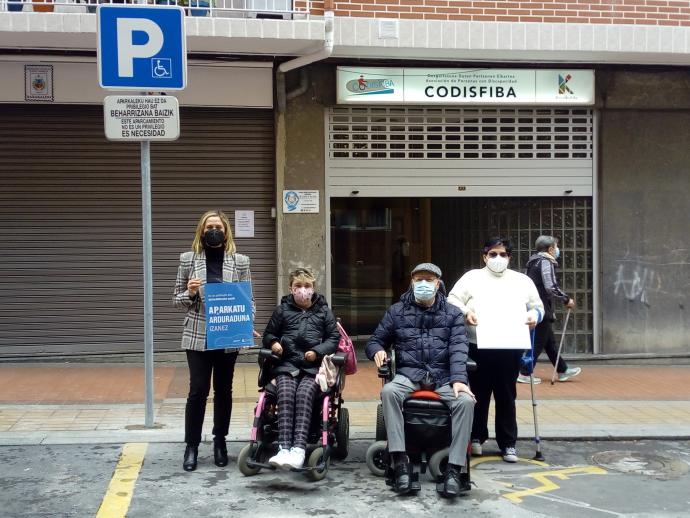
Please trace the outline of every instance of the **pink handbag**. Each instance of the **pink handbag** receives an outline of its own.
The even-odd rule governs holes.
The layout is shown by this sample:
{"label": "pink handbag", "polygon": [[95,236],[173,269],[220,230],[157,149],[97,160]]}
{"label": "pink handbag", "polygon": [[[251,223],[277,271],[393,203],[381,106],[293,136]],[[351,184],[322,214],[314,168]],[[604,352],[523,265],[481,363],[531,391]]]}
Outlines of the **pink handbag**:
{"label": "pink handbag", "polygon": [[338,346],[338,351],[341,352],[346,353],[345,370],[346,375],[354,375],[357,371],[357,362],[355,350],[352,341],[343,327],[338,321],[337,323],[337,327],[340,334],[340,340]]}

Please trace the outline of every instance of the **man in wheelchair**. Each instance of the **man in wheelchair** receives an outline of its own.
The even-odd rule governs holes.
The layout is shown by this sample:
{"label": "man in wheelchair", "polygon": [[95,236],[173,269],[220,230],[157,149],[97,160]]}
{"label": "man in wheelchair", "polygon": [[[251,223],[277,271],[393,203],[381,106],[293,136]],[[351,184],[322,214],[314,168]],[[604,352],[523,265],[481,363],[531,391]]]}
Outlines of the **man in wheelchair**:
{"label": "man in wheelchair", "polygon": [[466,454],[471,432],[475,399],[468,385],[467,367],[468,345],[462,312],[447,302],[441,280],[442,273],[439,267],[431,263],[421,263],[411,271],[411,287],[387,311],[367,345],[365,354],[380,367],[387,362],[390,348],[394,348],[396,360],[396,374],[392,381],[384,385],[381,396],[389,452],[392,460],[393,472],[392,488],[396,493],[403,494],[419,489],[414,482],[412,466],[406,452],[403,404],[410,394],[421,389],[434,391],[450,409],[452,436],[447,467],[437,488],[444,497],[454,497],[470,488],[469,478],[462,473],[466,470]]}

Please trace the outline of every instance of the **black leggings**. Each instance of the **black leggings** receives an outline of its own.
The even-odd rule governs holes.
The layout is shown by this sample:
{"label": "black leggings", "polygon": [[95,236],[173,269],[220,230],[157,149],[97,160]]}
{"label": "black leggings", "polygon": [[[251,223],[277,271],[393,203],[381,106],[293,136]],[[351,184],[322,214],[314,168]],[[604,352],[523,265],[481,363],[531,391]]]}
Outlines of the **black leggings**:
{"label": "black leggings", "polygon": [[488,419],[490,402],[492,393],[495,401],[495,426],[496,440],[500,449],[515,446],[518,432],[516,417],[516,381],[519,373],[520,357],[524,351],[518,350],[478,349],[476,344],[470,344],[469,355],[477,364],[477,371],[469,373],[470,387],[476,398],[472,431],[472,439],[482,442],[486,441],[488,437]]}
{"label": "black leggings", "polygon": [[278,375],[277,379],[278,395],[278,409],[279,443],[282,448],[288,448],[292,446],[305,449],[307,442],[315,398],[320,388],[314,377],[306,375],[300,379],[287,375]]}
{"label": "black leggings", "polygon": [[226,353],[223,349],[202,351],[186,350],[190,376],[190,387],[185,410],[185,441],[188,445],[196,446],[200,443],[207,399],[210,389],[211,377],[213,373],[214,405],[214,421],[213,434],[216,439],[223,440],[228,433],[232,409],[232,387],[235,363],[237,358],[238,352]]}

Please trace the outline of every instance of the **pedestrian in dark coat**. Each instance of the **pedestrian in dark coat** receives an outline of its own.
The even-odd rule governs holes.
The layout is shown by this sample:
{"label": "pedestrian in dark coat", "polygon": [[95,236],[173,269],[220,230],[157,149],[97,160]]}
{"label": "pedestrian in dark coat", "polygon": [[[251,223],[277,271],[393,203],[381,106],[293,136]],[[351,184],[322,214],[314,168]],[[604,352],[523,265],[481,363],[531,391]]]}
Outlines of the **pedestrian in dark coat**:
{"label": "pedestrian in dark coat", "polygon": [[[545,309],[545,316],[543,320],[535,329],[535,337],[533,361],[536,362],[541,353],[545,350],[551,362],[557,369],[559,381],[565,381],[581,373],[581,368],[577,367],[569,368],[562,356],[558,357],[556,342],[552,326],[555,319],[554,303],[559,302],[567,309],[575,308],[575,301],[560,288],[556,275],[556,269],[560,252],[557,239],[552,236],[542,235],[537,238],[535,242],[536,253],[529,258],[526,267],[526,273],[532,280],[536,286]],[[519,375],[518,382],[529,383],[529,377]],[[541,383],[540,378],[532,377],[535,383]]]}
{"label": "pedestrian in dark coat", "polygon": [[322,357],[336,352],[340,338],[335,318],[324,296],[314,292],[315,277],[308,269],[302,268],[290,273],[290,294],[283,297],[279,306],[275,309],[263,335],[263,346],[282,358],[273,368],[272,377],[276,378],[278,393],[279,452],[268,461],[275,466],[301,468],[304,462],[307,438],[311,421],[312,410],[319,387],[315,380]]}

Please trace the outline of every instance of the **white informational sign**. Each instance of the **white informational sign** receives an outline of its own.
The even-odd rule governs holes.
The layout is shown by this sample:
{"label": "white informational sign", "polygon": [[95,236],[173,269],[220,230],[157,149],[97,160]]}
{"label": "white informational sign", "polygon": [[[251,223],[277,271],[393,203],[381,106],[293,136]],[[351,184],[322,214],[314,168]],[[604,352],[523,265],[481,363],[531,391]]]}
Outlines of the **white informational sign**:
{"label": "white informational sign", "polygon": [[104,100],[104,117],[106,138],[110,140],[139,141],[173,141],[179,137],[180,131],[179,105],[177,98],[170,96],[107,96]]}
{"label": "white informational sign", "polygon": [[255,212],[252,210],[235,210],[235,226],[234,237],[254,237],[255,221]]}
{"label": "white informational sign", "polygon": [[525,350],[531,348],[530,330],[527,324],[527,312],[524,301],[516,300],[506,297],[500,298],[492,297],[484,302],[480,299],[476,299],[476,312],[478,325],[476,326],[477,344],[478,349],[514,349]]}
{"label": "white informational sign", "polygon": [[319,213],[319,190],[283,190],[283,213]]}
{"label": "white informational sign", "polygon": [[491,105],[533,105],[537,104],[594,105],[594,71],[578,69],[548,70],[513,69],[437,69],[415,68],[361,68],[344,66],[337,68],[337,102],[341,104],[402,104]]}

